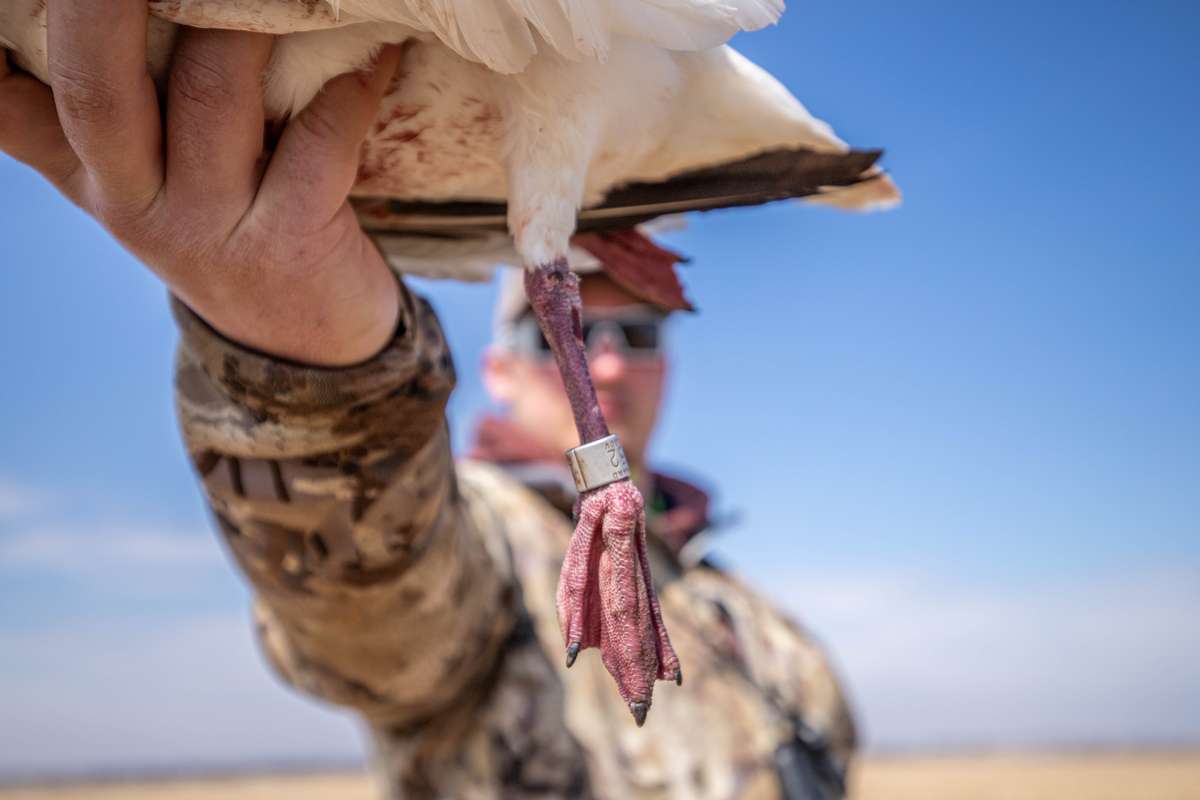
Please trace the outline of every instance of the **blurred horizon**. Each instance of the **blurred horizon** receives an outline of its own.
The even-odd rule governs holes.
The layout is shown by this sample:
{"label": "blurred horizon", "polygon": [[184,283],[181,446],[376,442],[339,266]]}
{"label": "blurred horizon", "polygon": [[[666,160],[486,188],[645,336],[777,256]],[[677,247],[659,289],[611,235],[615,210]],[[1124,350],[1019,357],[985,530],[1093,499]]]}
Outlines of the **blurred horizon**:
{"label": "blurred horizon", "polygon": [[[682,276],[701,313],[672,322],[673,374],[654,464],[701,479],[738,524],[714,537],[715,556],[761,589],[829,645],[874,753],[928,749],[1200,745],[1200,238],[1200,170],[1189,150],[1200,134],[1194,87],[1200,75],[1200,6],[1182,1],[983,5],[793,2],[779,27],[736,38],[734,46],[771,72],[854,147],[886,147],[883,162],[906,195],[900,210],[861,217],[795,203],[701,215],[663,241],[694,258]],[[0,537],[0,776],[359,760],[365,747],[350,717],[292,695],[269,675],[252,642],[248,594],[209,525],[174,424],[170,378],[175,334],[160,283],[30,171],[0,155]],[[489,405],[476,371],[489,335],[493,287],[412,281],[435,304],[454,351],[460,380],[448,412],[458,452]]]}

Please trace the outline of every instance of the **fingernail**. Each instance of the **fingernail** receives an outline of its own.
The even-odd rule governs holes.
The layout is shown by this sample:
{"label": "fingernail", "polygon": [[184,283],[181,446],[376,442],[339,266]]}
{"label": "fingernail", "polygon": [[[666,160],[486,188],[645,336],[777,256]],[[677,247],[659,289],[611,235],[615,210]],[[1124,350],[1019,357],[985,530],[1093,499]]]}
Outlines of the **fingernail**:
{"label": "fingernail", "polygon": [[628,705],[636,723],[639,728],[643,726],[648,712],[648,704],[644,702],[632,702]]}
{"label": "fingernail", "polygon": [[567,668],[572,667],[575,662],[580,650],[580,643],[573,643],[567,647],[567,653],[566,664]]}

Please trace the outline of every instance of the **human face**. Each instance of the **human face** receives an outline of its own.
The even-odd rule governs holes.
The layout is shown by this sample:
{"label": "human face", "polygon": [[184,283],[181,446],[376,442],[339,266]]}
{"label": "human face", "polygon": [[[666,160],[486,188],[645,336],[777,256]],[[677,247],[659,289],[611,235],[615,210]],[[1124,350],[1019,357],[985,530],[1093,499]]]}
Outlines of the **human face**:
{"label": "human face", "polygon": [[[661,348],[649,355],[626,347],[608,330],[646,313],[644,304],[603,276],[592,275],[580,281],[585,324],[596,323],[596,331],[589,341],[588,362],[601,410],[612,432],[619,436],[631,463],[638,469],[644,464],[646,449],[654,429],[662,399],[667,364]],[[493,398],[509,407],[511,419],[548,447],[561,452],[579,444],[577,431],[555,360],[527,349],[492,349],[485,358],[485,381]]]}

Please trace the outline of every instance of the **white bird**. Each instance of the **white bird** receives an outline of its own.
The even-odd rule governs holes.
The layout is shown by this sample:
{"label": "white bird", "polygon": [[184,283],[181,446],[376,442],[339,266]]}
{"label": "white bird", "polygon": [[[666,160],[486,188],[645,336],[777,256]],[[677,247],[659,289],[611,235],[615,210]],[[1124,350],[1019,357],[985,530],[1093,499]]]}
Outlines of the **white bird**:
{"label": "white bird", "polygon": [[[279,34],[267,70],[265,97],[269,117],[284,120],[303,108],[331,77],[365,67],[384,44],[405,43],[403,60],[365,144],[354,194],[360,218],[399,270],[472,280],[501,260],[525,266],[527,293],[561,369],[583,443],[607,437],[579,336],[579,294],[570,266],[572,234],[579,230],[624,229],[664,214],[801,197],[846,208],[883,208],[898,202],[898,189],[875,164],[878,152],[852,151],[777,81],[723,43],[736,32],[772,25],[783,11],[783,0],[339,0],[150,0],[149,62],[153,77],[164,81],[178,25],[240,29]],[[646,562],[641,498],[626,479],[583,493],[579,525],[567,551],[557,600],[570,664],[582,648],[596,645],[639,725],[644,720],[655,679],[680,679],[679,664],[665,632]],[[0,43],[15,52],[17,65],[47,81],[45,0],[5,0],[0,12]],[[672,265],[672,254],[618,234],[613,240],[653,272]]]}

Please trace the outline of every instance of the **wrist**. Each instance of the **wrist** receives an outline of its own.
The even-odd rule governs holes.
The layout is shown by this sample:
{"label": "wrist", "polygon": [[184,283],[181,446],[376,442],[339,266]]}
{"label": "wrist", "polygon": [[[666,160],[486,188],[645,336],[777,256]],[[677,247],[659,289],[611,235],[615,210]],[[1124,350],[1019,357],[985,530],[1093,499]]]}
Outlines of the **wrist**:
{"label": "wrist", "polygon": [[323,268],[302,276],[285,269],[274,270],[271,279],[256,280],[252,285],[236,291],[187,291],[180,287],[175,291],[181,300],[220,334],[238,344],[273,357],[318,367],[335,368],[350,366],[367,360],[382,350],[394,336],[401,304],[398,280],[372,247],[367,258],[353,260],[335,269]]}

